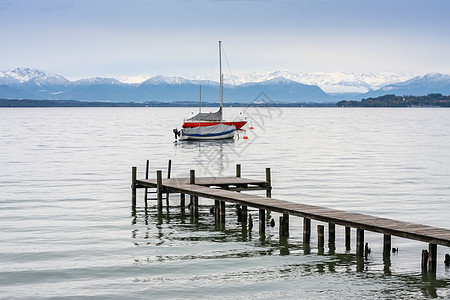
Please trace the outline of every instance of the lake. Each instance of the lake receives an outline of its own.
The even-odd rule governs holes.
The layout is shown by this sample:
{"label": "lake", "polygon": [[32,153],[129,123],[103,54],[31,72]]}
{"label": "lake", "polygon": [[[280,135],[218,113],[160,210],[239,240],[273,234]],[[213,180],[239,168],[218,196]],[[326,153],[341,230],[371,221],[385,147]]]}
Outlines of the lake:
{"label": "lake", "polygon": [[[199,222],[191,222],[188,210],[181,212],[178,195],[171,195],[171,207],[158,217],[155,201],[150,201],[147,211],[143,204],[143,190],[138,190],[138,205],[136,215],[131,211],[131,166],[138,166],[138,178],[145,178],[145,160],[150,160],[151,178],[159,168],[166,174],[168,160],[172,159],[172,177],[188,177],[190,169],[196,169],[196,176],[235,176],[235,164],[242,164],[242,177],[265,179],[265,168],[271,167],[274,198],[327,207],[441,227],[450,228],[450,109],[436,108],[226,108],[226,115],[246,114],[254,129],[241,132],[235,140],[220,142],[174,142],[173,129],[180,126],[183,119],[197,112],[193,108],[0,108],[0,243],[0,299],[92,298],[97,299],[408,299],[450,298],[450,270],[442,263],[450,248],[438,246],[438,261],[436,279],[423,276],[421,270],[421,250],[429,248],[426,243],[393,237],[392,245],[400,250],[383,263],[381,234],[366,232],[365,238],[372,250],[359,269],[355,249],[355,231],[352,229],[352,251],[345,251],[343,226],[336,226],[336,252],[318,254],[316,226],[324,223],[312,221],[311,253],[305,252],[302,245],[302,218],[290,217],[290,236],[287,243],[279,243],[278,226],[266,228],[266,239],[260,239],[255,225],[251,235],[243,234],[233,205],[228,205],[225,229],[216,228],[210,210],[213,200],[201,199]],[[249,212],[257,221],[258,212],[250,207]],[[271,213],[272,217],[278,222],[279,214]]]}

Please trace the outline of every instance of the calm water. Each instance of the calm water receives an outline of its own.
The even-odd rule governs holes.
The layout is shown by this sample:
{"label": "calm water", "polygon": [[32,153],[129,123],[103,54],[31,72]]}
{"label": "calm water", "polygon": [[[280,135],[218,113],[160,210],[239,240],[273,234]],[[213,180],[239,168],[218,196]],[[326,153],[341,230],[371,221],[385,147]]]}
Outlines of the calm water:
{"label": "calm water", "polygon": [[[266,166],[272,168],[273,197],[283,199],[443,227],[450,228],[450,109],[341,109],[329,108],[247,109],[255,129],[240,133],[239,139],[227,142],[175,143],[171,130],[180,125],[183,118],[191,115],[192,108],[37,108],[35,109],[0,109],[0,277],[0,299],[53,298],[136,299],[249,299],[373,299],[450,298],[450,270],[443,265],[444,256],[450,249],[439,246],[437,279],[422,276],[420,266],[421,249],[427,249],[427,244],[393,237],[392,244],[401,251],[384,264],[382,254],[382,235],[366,232],[366,239],[373,251],[366,260],[358,261],[354,254],[354,234],[352,230],[352,251],[346,253],[343,238],[344,228],[337,226],[337,252],[318,254],[315,227],[321,223],[313,221],[311,253],[304,251],[301,240],[302,220],[292,216],[290,222],[290,237],[286,243],[278,240],[278,227],[268,227],[265,240],[260,240],[255,227],[250,236],[243,234],[232,206],[227,206],[227,222],[224,230],[217,229],[209,212],[211,201],[202,198],[199,223],[192,223],[188,211],[181,213],[178,195],[171,196],[173,206],[158,218],[153,201],[147,211],[142,207],[143,195],[139,190],[137,214],[133,216],[130,207],[131,166],[138,166],[139,177],[144,177],[145,160],[150,159],[152,177],[157,169],[166,170],[168,158],[173,162],[172,176],[188,176],[189,170],[195,168],[198,176],[234,175],[236,163],[241,163],[243,177],[264,179]],[[241,110],[234,108],[226,111],[237,115]],[[256,210],[249,210],[256,222]],[[279,214],[271,213],[277,222]]]}

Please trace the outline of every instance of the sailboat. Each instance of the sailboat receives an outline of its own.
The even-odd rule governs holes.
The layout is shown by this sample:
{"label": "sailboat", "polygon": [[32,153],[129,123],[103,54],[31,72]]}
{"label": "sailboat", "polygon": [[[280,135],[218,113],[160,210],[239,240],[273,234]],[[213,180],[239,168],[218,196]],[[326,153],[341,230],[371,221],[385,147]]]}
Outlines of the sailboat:
{"label": "sailboat", "polygon": [[[176,140],[179,136],[180,141],[187,140],[217,140],[230,139],[234,138],[234,135],[237,128],[233,125],[228,125],[218,122],[220,123],[207,126],[203,125],[198,125],[195,127],[190,127],[182,128],[179,132],[177,128],[173,130]],[[201,85],[200,88],[200,102],[199,115],[201,112]]]}
{"label": "sailboat", "polygon": [[184,121],[182,128],[188,128],[210,126],[221,124],[223,124],[236,127],[236,129],[240,129],[248,122],[245,120],[236,120],[232,121],[223,119],[223,78],[221,60],[221,53],[222,49],[221,45],[221,41],[219,41],[219,64],[220,86],[220,106],[219,110],[215,112],[205,113],[200,112],[196,115]]}

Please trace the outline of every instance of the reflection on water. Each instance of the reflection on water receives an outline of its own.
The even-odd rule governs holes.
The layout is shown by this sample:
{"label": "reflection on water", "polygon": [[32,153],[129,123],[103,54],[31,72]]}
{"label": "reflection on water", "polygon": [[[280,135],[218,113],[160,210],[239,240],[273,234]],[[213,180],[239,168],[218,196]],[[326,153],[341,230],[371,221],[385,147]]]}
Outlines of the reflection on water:
{"label": "reflection on water", "polygon": [[228,140],[196,141],[179,141],[173,144],[183,153],[190,152],[189,156],[192,156],[200,173],[204,176],[223,176],[223,172],[229,168],[231,161],[229,154],[234,151],[235,139],[226,139]]}

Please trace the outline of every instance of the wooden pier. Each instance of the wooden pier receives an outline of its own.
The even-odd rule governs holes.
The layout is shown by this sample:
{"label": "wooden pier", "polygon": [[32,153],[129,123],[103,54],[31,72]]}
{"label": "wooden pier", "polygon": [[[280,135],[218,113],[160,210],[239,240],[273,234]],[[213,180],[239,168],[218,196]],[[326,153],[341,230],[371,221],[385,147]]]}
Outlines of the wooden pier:
{"label": "wooden pier", "polygon": [[[367,250],[367,245],[364,245],[364,230],[383,234],[383,252],[388,255],[391,251],[391,236],[395,236],[429,243],[429,250],[422,251],[422,270],[432,273],[436,273],[437,259],[437,245],[450,247],[450,230],[441,228],[350,212],[311,205],[297,203],[271,198],[271,187],[270,169],[266,168],[266,180],[259,181],[251,179],[241,178],[241,167],[236,165],[236,177],[207,177],[195,178],[195,171],[191,170],[189,178],[162,178],[162,171],[157,171],[157,179],[136,179],[137,168],[133,166],[132,173],[132,205],[134,210],[136,205],[136,188],[155,188],[158,209],[162,211],[162,204],[163,194],[180,193],[181,204],[183,208],[186,193],[191,196],[190,208],[194,217],[198,217],[198,197],[206,198],[215,200],[215,208],[216,222],[225,223],[225,201],[239,205],[240,216],[238,216],[243,226],[254,226],[248,222],[247,207],[259,208],[259,234],[264,236],[266,227],[265,212],[270,211],[277,212],[282,214],[279,221],[279,237],[287,237],[289,233],[289,216],[303,217],[303,243],[309,245],[311,238],[311,219],[328,223],[329,243],[330,247],[334,247],[335,241],[335,225],[345,226],[345,247],[350,250],[350,228],[356,228],[356,254],[362,257]],[[324,226],[319,224],[318,229],[319,248],[323,248],[324,240]],[[241,191],[266,190],[266,197],[242,193]],[[169,161],[169,174],[171,165]]]}

